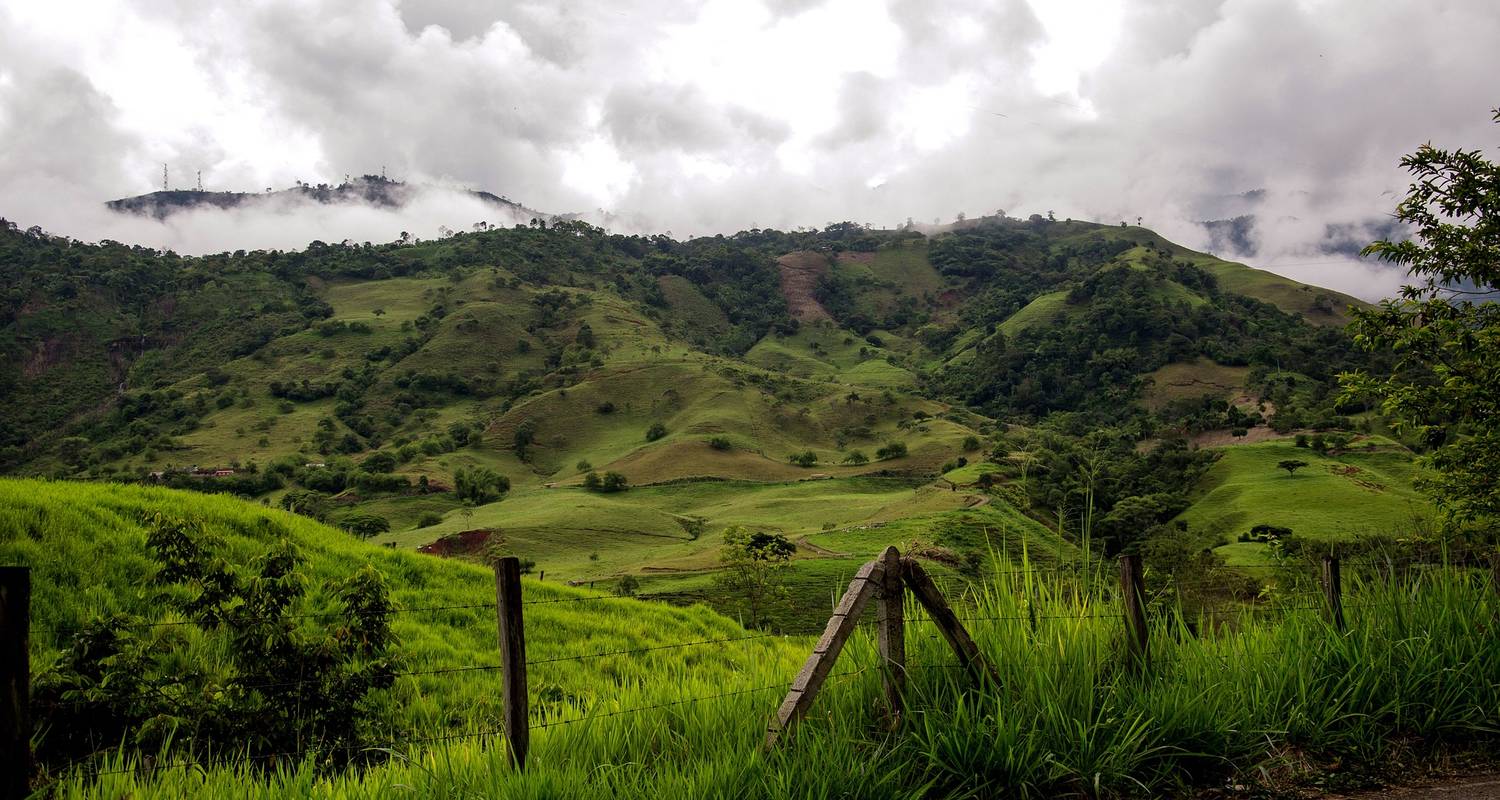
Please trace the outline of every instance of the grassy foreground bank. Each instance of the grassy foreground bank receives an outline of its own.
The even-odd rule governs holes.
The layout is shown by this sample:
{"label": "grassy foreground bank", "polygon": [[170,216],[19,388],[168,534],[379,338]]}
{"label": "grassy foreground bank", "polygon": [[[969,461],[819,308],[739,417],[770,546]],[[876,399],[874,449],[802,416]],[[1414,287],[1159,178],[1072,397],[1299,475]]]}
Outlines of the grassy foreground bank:
{"label": "grassy foreground bank", "polygon": [[[773,753],[760,750],[765,723],[811,645],[811,638],[772,638],[694,648],[688,642],[746,633],[701,609],[679,610],[633,601],[610,601],[610,613],[578,609],[536,627],[534,654],[606,651],[611,637],[635,634],[632,643],[682,644],[649,653],[538,666],[531,675],[538,692],[579,693],[585,701],[533,721],[531,762],[523,775],[510,769],[498,735],[468,736],[497,727],[498,678],[436,676],[391,691],[385,711],[404,734],[385,763],[359,772],[320,774],[310,760],[199,767],[187,742],[149,764],[131,751],[59,775],[43,795],[60,797],[318,797],[955,797],[1148,796],[1201,787],[1285,774],[1303,766],[1360,776],[1393,755],[1483,744],[1500,726],[1500,598],[1485,578],[1458,570],[1436,568],[1414,572],[1402,583],[1350,581],[1346,598],[1350,628],[1338,633],[1311,604],[1240,617],[1198,639],[1170,617],[1156,619],[1149,671],[1127,670],[1119,609],[1105,582],[1056,581],[1011,571],[959,600],[966,623],[1001,675],[1000,685],[974,689],[928,623],[909,627],[909,713],[897,732],[880,719],[880,680],[869,632],[857,634],[809,718]],[[0,555],[63,580],[72,571],[75,591],[132,595],[118,572],[134,513],[156,506],[204,516],[219,525],[266,516],[329,552],[327,570],[367,560],[385,571],[402,603],[482,596],[488,589],[484,570],[363,545],[328,529],[232,500],[116,487],[4,482]],[[448,639],[472,643],[473,652],[422,663],[461,663],[489,647],[494,624],[482,616],[404,628],[404,646],[435,659]],[[44,668],[49,644],[38,642],[33,661]],[[79,549],[53,554],[65,534]],[[528,590],[562,598],[565,590],[528,586]]]}

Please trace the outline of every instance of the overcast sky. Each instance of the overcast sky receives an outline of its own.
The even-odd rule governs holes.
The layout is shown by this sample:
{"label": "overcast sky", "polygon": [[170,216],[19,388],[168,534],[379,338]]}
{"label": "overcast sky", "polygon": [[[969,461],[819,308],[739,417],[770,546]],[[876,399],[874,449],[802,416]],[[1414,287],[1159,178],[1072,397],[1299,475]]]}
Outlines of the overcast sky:
{"label": "overcast sky", "polygon": [[1191,247],[1210,245],[1196,221],[1253,212],[1258,217],[1250,263],[1371,298],[1390,292],[1401,276],[1334,258],[1324,252],[1326,225],[1352,226],[1355,237],[1388,214],[1406,183],[1397,160],[1423,141],[1492,151],[1500,136],[1488,110],[1500,103],[1500,7],[1492,0],[816,0],[477,2],[469,0],[8,0],[0,6],[0,216],[82,239],[110,238],[194,252],[251,247],[295,247],[315,238],[390,241],[403,229],[425,236],[498,216],[455,192],[433,190],[399,214],[341,207],[196,213],[161,224],[106,215],[101,201],[158,189],[164,161],[176,187],[190,187],[201,169],[205,188],[249,191],[381,171],[413,183],[483,188],[549,212],[584,212],[613,229],[694,235],[760,227],[818,226],[845,219],[884,225],[1004,211],[1145,224]]}

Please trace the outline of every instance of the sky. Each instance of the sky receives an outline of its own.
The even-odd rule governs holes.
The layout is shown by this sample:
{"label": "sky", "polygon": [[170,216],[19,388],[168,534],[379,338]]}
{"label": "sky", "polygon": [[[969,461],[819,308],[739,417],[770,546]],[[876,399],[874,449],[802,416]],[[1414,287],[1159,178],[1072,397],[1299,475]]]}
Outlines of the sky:
{"label": "sky", "polygon": [[[111,239],[192,253],[304,245],[311,240],[391,241],[406,229],[425,238],[479,221],[513,223],[457,189],[481,188],[548,212],[577,214],[619,232],[670,232],[679,238],[759,227],[798,228],[848,220],[882,226],[1003,212],[1146,225],[1179,242],[1370,299],[1392,294],[1403,275],[1349,258],[1350,246],[1378,236],[1408,182],[1398,160],[1423,142],[1492,152],[1500,137],[1490,111],[1500,104],[1500,6],[1489,0],[638,0],[476,2],[470,0],[8,0],[0,6],[0,217],[86,240]],[[164,162],[172,185],[253,192],[382,171],[423,189],[400,211],[270,202],[234,211],[198,211],[159,222],[106,212],[102,201],[160,189]],[[1242,240],[1215,240],[1199,222],[1248,214],[1256,221]]]}

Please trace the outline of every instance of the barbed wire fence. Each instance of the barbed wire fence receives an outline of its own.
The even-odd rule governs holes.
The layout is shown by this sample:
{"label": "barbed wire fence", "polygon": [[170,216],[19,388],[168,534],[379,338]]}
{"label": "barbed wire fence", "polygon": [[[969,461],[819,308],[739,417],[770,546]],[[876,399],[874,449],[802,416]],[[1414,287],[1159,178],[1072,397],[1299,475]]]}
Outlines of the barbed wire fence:
{"label": "barbed wire fence", "polygon": [[[1148,670],[1151,621],[1171,617],[1194,637],[1234,624],[1238,620],[1272,613],[1319,612],[1340,632],[1347,626],[1346,614],[1391,604],[1343,604],[1343,579],[1347,568],[1360,580],[1399,580],[1425,570],[1463,568],[1494,583],[1499,575],[1492,565],[1417,558],[1323,559],[1316,575],[1308,566],[1246,565],[1182,573],[1143,574],[1141,559],[1130,555],[1120,557],[1117,588],[1097,567],[1073,563],[1041,564],[987,574],[988,584],[930,576],[916,561],[889,548],[881,557],[864,565],[846,587],[827,578],[806,578],[795,588],[825,592],[838,601],[826,625],[750,631],[629,647],[605,647],[582,653],[527,658],[524,641],[525,610],[547,608],[657,600],[679,603],[714,599],[711,592],[666,592],[642,595],[592,595],[523,599],[517,559],[502,559],[497,565],[497,601],[393,608],[381,613],[419,615],[453,611],[494,611],[500,628],[500,660],[478,664],[421,666],[389,672],[391,679],[470,674],[499,674],[504,707],[502,724],[442,733],[416,729],[373,743],[322,745],[268,753],[228,752],[171,760],[140,759],[114,767],[97,753],[59,767],[56,774],[75,772],[89,779],[138,771],[281,763],[367,752],[397,755],[406,749],[447,742],[503,739],[508,759],[524,769],[530,732],[745,696],[787,692],[767,730],[768,748],[806,714],[820,688],[875,670],[881,675],[887,715],[899,722],[906,677],[913,671],[963,670],[974,682],[999,681],[999,674],[969,634],[999,623],[1023,623],[1033,629],[1052,621],[1116,620],[1122,623],[1128,667]],[[550,708],[531,709],[526,678],[529,669],[700,648],[725,648],[800,637],[821,636],[795,680],[615,708],[585,709],[574,717]],[[30,573],[25,567],[0,567],[0,775],[28,775],[33,770],[28,713]],[[1007,593],[1028,581],[1038,585],[1092,580],[1086,599],[1070,612],[1058,613],[1055,597],[1036,605],[1031,597],[1016,597],[1017,614],[983,613],[983,594],[1008,578]],[[925,626],[920,635],[947,640],[959,663],[907,665],[905,661],[906,625]],[[845,642],[859,628],[876,635],[877,663],[838,671],[832,668]],[[285,690],[322,680],[300,679],[234,684],[241,691]],[[138,631],[198,624],[190,620],[125,623],[119,627]],[[338,621],[337,611],[288,615],[282,619]],[[0,781],[0,800],[30,791]],[[1254,593],[1241,584],[1248,573],[1264,573]],[[74,698],[54,705],[86,707],[98,701]],[[872,601],[878,608],[874,619],[862,618],[860,612]],[[84,628],[55,630],[54,638],[68,638]],[[915,613],[906,620],[907,593],[915,597]]]}

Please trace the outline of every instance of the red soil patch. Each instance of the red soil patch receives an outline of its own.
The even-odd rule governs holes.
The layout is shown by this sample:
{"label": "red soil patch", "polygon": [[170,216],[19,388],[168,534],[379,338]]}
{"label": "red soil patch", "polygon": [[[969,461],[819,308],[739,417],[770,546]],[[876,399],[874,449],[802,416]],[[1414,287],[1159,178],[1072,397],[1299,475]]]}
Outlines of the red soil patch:
{"label": "red soil patch", "polygon": [[787,301],[792,316],[802,321],[813,321],[833,318],[816,299],[815,292],[819,279],[827,274],[829,266],[825,255],[808,251],[798,251],[781,256],[778,260],[782,293]]}
{"label": "red soil patch", "polygon": [[495,531],[488,529],[475,529],[446,535],[433,542],[419,547],[418,552],[445,557],[465,556],[479,554]]}

